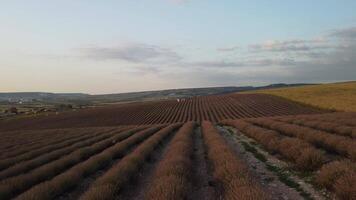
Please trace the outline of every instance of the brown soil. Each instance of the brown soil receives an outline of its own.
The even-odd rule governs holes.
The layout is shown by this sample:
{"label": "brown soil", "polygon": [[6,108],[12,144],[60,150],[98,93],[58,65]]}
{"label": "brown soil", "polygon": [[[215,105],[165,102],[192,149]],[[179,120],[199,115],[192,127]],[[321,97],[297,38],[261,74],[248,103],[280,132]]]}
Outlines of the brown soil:
{"label": "brown soil", "polygon": [[210,200],[214,199],[215,196],[215,192],[214,187],[209,184],[213,182],[213,177],[211,176],[208,164],[206,160],[206,154],[203,142],[203,140],[200,128],[195,129],[194,140],[194,146],[193,163],[192,182],[192,186],[190,194],[192,194],[187,198],[190,200],[202,199],[206,200]]}

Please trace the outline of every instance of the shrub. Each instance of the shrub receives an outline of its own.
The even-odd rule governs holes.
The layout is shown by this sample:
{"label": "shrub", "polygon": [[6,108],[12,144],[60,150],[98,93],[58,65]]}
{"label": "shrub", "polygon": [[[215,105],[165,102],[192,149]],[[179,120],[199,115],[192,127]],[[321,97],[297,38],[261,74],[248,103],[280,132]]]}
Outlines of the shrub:
{"label": "shrub", "polygon": [[308,148],[301,150],[300,156],[296,159],[296,167],[303,170],[310,170],[317,169],[320,167],[321,167],[325,160],[325,158],[321,152],[313,148],[308,147]]}
{"label": "shrub", "polygon": [[339,199],[344,200],[355,200],[356,198],[356,172],[354,171],[351,172],[343,175],[338,179],[337,179],[334,185],[334,189],[336,194]]}
{"label": "shrub", "polygon": [[351,163],[347,161],[335,161],[322,166],[322,167],[316,178],[316,182],[319,186],[324,187],[330,189],[332,189],[333,185],[337,179],[344,175],[350,173],[348,172],[352,171]]}

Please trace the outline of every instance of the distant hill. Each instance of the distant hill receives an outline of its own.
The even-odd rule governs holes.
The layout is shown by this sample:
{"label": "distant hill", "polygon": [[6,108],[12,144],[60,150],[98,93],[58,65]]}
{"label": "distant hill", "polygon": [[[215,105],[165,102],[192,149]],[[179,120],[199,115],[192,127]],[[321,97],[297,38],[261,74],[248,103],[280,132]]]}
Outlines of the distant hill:
{"label": "distant hill", "polygon": [[36,92],[19,92],[17,93],[0,93],[0,100],[7,100],[11,101],[22,100],[26,101],[29,100],[42,100],[61,99],[71,99],[86,98],[90,96],[91,95],[80,93],[56,93]]}
{"label": "distant hill", "polygon": [[214,95],[221,94],[246,91],[266,89],[274,88],[291,87],[301,86],[309,84],[285,84],[281,83],[279,84],[275,84],[259,87],[248,86],[238,87],[219,87],[197,88],[173,89],[166,90],[150,91],[137,92],[125,93],[111,94],[97,95],[93,95],[81,93],[58,93],[36,92],[3,93],[0,93],[0,101],[17,102],[21,101],[24,102],[34,101],[55,102],[68,102],[75,101],[98,103],[122,102],[133,101],[141,101],[154,100],[176,98],[186,98],[196,96]]}
{"label": "distant hill", "polygon": [[283,88],[265,89],[257,91],[253,91],[253,93],[257,93],[270,94],[282,97],[291,100],[310,105],[322,108],[327,109],[342,111],[356,111],[356,80],[351,82],[334,83],[326,84],[311,85],[298,87]]}

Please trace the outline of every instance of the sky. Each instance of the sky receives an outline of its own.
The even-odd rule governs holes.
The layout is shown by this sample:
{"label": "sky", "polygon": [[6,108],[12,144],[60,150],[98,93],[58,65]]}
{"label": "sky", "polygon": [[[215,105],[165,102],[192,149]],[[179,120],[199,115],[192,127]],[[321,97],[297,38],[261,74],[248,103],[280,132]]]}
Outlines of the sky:
{"label": "sky", "polygon": [[352,0],[264,0],[219,0],[110,0],[100,1],[78,0],[0,0],[0,92],[27,92],[31,91],[52,92],[78,92],[98,94],[181,88],[224,86],[256,86],[274,83],[312,83],[356,80],[356,1]]}

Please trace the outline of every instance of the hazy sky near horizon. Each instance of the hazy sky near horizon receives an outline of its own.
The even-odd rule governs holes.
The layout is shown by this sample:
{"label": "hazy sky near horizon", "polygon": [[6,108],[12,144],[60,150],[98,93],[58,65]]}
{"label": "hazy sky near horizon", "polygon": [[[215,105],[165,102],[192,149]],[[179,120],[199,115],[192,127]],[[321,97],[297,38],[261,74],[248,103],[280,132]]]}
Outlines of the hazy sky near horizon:
{"label": "hazy sky near horizon", "polygon": [[322,82],[342,81],[356,79],[356,0],[301,0],[297,1],[287,0],[219,0],[111,0],[99,1],[77,0],[0,0],[0,92],[44,91],[49,92],[82,92],[95,94],[191,87],[261,85],[273,83]]}

